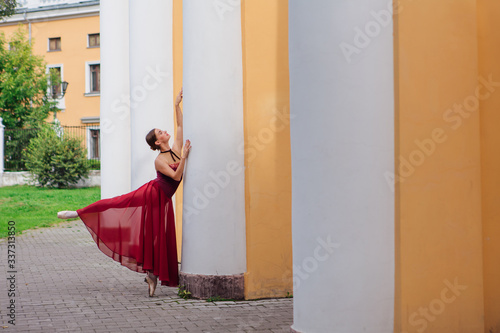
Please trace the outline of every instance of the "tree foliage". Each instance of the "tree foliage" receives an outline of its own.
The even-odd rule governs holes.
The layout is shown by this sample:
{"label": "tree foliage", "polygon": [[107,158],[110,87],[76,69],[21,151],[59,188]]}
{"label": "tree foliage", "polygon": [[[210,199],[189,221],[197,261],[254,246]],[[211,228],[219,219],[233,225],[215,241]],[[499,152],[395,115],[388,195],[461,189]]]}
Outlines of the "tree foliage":
{"label": "tree foliage", "polygon": [[0,19],[2,19],[10,16],[14,14],[17,6],[18,5],[16,0],[0,0]]}
{"label": "tree foliage", "polygon": [[4,133],[4,170],[9,171],[22,171],[27,170],[25,164],[23,157],[23,152],[29,144],[31,139],[36,138],[39,129],[33,128],[27,129],[6,129]]}
{"label": "tree foliage", "polygon": [[55,110],[55,102],[49,98],[48,89],[48,83],[50,79],[57,80],[51,75],[46,73],[46,66],[42,56],[34,55],[32,47],[26,37],[25,28],[21,24],[8,41],[4,34],[0,34],[0,115],[6,128],[17,128],[38,127],[48,116],[50,112]]}
{"label": "tree foliage", "polygon": [[62,188],[70,186],[77,183],[81,179],[87,177],[89,173],[89,168],[86,162],[86,157],[87,153],[80,140],[63,134],[59,136],[55,129],[51,126],[46,125],[40,129],[36,138],[32,139],[23,154],[26,162],[26,166],[35,181],[41,186]]}

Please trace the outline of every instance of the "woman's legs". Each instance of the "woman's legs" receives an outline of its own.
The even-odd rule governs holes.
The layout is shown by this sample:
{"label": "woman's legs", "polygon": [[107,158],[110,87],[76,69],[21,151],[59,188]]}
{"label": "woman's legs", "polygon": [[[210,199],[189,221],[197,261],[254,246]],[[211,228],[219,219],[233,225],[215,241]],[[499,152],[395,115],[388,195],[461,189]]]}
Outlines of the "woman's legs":
{"label": "woman's legs", "polygon": [[[154,275],[152,271],[148,271],[144,281],[148,283],[148,292],[150,297],[153,297],[157,284],[158,280],[158,276]],[[77,218],[79,216],[77,212],[75,211],[61,211],[57,213],[58,218],[63,219]]]}
{"label": "woman's legs", "polygon": [[149,297],[153,297],[157,284],[157,280],[158,276],[154,275],[152,272],[148,271],[145,280],[148,284],[148,289]]}
{"label": "woman's legs", "polygon": [[77,218],[78,217],[78,213],[75,211],[61,211],[57,213],[57,217],[61,219]]}

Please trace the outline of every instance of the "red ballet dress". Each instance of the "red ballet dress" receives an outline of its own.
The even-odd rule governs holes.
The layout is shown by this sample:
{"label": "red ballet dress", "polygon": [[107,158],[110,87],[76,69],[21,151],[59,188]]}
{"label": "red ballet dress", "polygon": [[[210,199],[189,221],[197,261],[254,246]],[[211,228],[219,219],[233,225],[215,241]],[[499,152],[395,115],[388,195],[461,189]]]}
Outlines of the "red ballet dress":
{"label": "red ballet dress", "polygon": [[[162,285],[173,286],[178,286],[178,264],[174,212],[171,198],[177,189],[179,182],[157,171],[157,178],[145,184],[136,190],[126,194],[112,198],[100,200],[84,208],[77,210],[79,216],[86,226],[100,250],[111,258],[132,270],[143,273],[151,270],[160,280]],[[176,163],[169,166],[175,171],[180,163]]]}

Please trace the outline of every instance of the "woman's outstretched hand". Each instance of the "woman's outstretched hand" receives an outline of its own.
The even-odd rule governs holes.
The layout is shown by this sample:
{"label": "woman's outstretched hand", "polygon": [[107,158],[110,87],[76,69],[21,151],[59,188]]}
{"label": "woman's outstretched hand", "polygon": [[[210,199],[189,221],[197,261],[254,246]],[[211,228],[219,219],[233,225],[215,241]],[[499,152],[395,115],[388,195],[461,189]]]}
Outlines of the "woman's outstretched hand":
{"label": "woman's outstretched hand", "polygon": [[183,96],[183,89],[182,87],[179,93],[176,98],[175,105],[177,106],[181,103]]}
{"label": "woman's outstretched hand", "polygon": [[183,158],[187,158],[189,154],[191,147],[191,145],[190,140],[186,140],[183,150],[182,158],[183,156]]}

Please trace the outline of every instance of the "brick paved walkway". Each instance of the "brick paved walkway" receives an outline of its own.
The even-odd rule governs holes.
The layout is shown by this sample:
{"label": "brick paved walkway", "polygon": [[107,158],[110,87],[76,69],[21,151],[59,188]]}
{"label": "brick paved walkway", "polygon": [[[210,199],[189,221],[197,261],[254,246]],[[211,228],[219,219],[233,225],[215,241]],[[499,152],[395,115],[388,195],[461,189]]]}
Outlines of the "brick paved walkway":
{"label": "brick paved walkway", "polygon": [[[159,286],[154,298],[147,297],[147,284],[143,281],[144,275],[131,271],[112,260],[100,252],[81,221],[61,223],[58,227],[33,230],[16,237],[15,297],[8,297],[9,275],[7,265],[7,241],[0,242],[0,263],[4,276],[0,293],[0,308],[1,324],[0,331],[31,332],[212,332],[289,332],[292,321],[292,299],[273,299],[269,300],[213,303],[200,300],[185,300],[178,297],[176,288]],[[8,306],[11,299],[15,300],[15,326],[8,323]]]}

